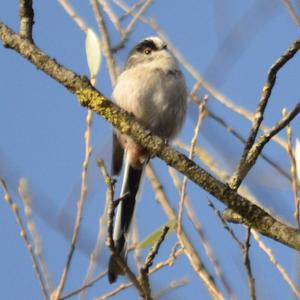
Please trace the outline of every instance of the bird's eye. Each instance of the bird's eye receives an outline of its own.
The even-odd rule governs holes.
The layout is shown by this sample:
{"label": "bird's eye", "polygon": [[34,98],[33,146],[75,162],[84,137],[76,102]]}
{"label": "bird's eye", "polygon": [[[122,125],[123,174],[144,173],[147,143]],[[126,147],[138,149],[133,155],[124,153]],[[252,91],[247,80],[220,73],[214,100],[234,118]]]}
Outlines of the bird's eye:
{"label": "bird's eye", "polygon": [[150,48],[146,48],[144,51],[145,54],[147,55],[151,54],[151,49]]}

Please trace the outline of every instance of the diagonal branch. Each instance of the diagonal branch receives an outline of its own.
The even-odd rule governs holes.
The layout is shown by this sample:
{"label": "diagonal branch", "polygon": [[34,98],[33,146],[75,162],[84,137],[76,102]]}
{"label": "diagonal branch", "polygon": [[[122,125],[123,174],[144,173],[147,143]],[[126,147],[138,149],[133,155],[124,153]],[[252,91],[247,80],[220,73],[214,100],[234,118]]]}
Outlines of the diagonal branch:
{"label": "diagonal branch", "polygon": [[264,147],[271,139],[275,135],[289,124],[300,112],[300,101],[294,108],[293,110],[286,115],[276,124],[274,126],[270,131],[262,135],[255,144],[253,144],[251,148],[248,152],[242,163],[235,172],[229,181],[229,185],[233,190],[237,189],[250,170],[256,162]]}
{"label": "diagonal branch", "polygon": [[268,77],[266,82],[263,87],[260,100],[255,113],[253,123],[242,156],[233,176],[230,180],[229,184],[232,189],[237,190],[243,180],[250,169],[244,168],[245,163],[248,158],[249,154],[253,149],[254,144],[261,124],[263,120],[264,113],[276,81],[277,74],[280,69],[295,55],[300,48],[300,36],[286,51],[271,67],[268,73]]}
{"label": "diagonal branch", "polygon": [[158,253],[159,249],[167,234],[169,230],[169,227],[165,226],[163,230],[159,239],[151,249],[147,257],[143,266],[141,267],[140,272],[141,276],[140,277],[140,282],[142,286],[143,286],[146,293],[146,298],[148,299],[152,299],[151,293],[151,289],[149,281],[149,270],[153,263],[153,261],[155,257]]}
{"label": "diagonal branch", "polygon": [[147,149],[153,156],[157,156],[186,176],[206,191],[242,216],[246,225],[250,226],[265,235],[284,244],[294,248],[300,251],[300,233],[299,231],[284,224],[256,205],[252,204],[247,198],[243,197],[204,170],[191,160],[181,153],[166,145],[164,140],[154,135],[148,130],[137,122],[130,114],[120,108],[105,97],[93,87],[85,76],[79,76],[69,69],[64,67],[37,47],[14,32],[4,24],[0,22],[0,38],[6,47],[13,49],[64,86],[71,92],[78,96],[80,104],[92,110],[104,118],[121,132],[130,136],[137,142]]}

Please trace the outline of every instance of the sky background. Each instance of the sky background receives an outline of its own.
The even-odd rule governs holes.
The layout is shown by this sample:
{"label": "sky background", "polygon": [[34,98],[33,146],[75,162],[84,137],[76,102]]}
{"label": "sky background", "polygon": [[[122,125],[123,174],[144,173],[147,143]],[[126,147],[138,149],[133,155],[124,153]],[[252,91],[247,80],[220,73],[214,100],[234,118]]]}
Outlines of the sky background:
{"label": "sky background", "polygon": [[[84,157],[84,138],[86,111],[67,90],[14,52],[0,46],[0,176],[5,178],[16,202],[22,207],[17,191],[19,179],[24,176],[29,184],[37,226],[42,237],[44,252],[54,283],[58,283],[66,258],[70,242],[70,231],[76,210],[76,202],[79,196],[82,165]],[[299,28],[292,19],[282,1],[276,0],[240,1],[200,0],[156,0],[145,15],[154,17],[173,43],[193,66],[211,83],[237,104],[254,112],[269,68],[299,35]],[[85,35],[56,0],[34,1],[35,16],[34,39],[39,47],[62,64],[80,74],[89,74],[85,51]],[[109,166],[111,126],[95,115],[92,132],[93,153],[89,173],[89,190],[79,242],[65,290],[70,291],[82,284],[98,231],[98,220],[102,212],[105,199],[105,187],[99,171],[96,166],[96,160],[103,157]],[[5,201],[1,190],[0,195],[0,276],[1,298],[6,299],[41,299],[42,295],[28,254],[11,210]],[[238,299],[249,299],[246,274],[243,265],[241,251],[222,226],[207,203],[210,199],[222,210],[221,204],[192,183],[188,183],[188,195],[192,199],[195,211],[203,225],[204,229]],[[244,182],[262,204],[287,222],[293,224],[293,197],[290,183],[260,159]],[[300,54],[298,53],[280,72],[266,111],[265,122],[270,127],[281,118],[281,108],[291,109],[299,102],[300,88]],[[214,157],[216,163],[229,172],[233,171],[243,148],[236,139],[208,117],[200,131],[199,144]],[[289,287],[254,240],[251,255],[256,282],[258,299],[295,299]],[[163,299],[210,299],[209,294],[188,263],[186,257],[182,256],[176,262],[175,266],[160,271],[150,278],[154,291],[158,291],[172,281],[188,276],[190,284],[164,297]],[[157,202],[149,183],[145,180],[140,202],[137,207],[137,216],[141,239],[166,222],[167,218]],[[272,247],[277,258],[295,281],[299,280],[296,267],[297,259],[295,251],[268,239],[264,238],[267,245]],[[221,116],[244,136],[248,134],[250,122],[227,109],[210,95],[208,107]],[[156,34],[146,25],[138,23],[125,48],[118,53],[117,60],[122,68],[131,47],[144,37]],[[0,19],[14,30],[18,30],[18,1],[2,0],[0,6]],[[157,159],[153,160],[173,205],[177,209],[179,196],[170,179],[166,165]],[[266,147],[265,152],[288,172],[290,167],[288,155],[278,144],[271,142]],[[89,1],[75,1],[69,1],[83,19],[97,32],[97,25]],[[198,112],[195,105],[191,104],[180,138],[186,142],[191,140]],[[97,81],[98,89],[109,98],[112,88],[104,58]],[[213,272],[198,237],[185,215],[184,225],[200,253],[205,259],[208,268]],[[87,300],[101,295],[117,286],[109,286],[105,278],[88,291]],[[174,232],[167,238],[155,262],[167,258],[176,240]],[[106,268],[109,253],[106,247],[102,252],[96,274]],[[138,299],[136,291],[128,288],[114,299]],[[300,138],[300,117],[293,122],[294,138]],[[109,30],[114,45],[119,41],[119,36],[109,22]],[[195,83],[195,79],[182,67],[190,90]],[[244,240],[244,230],[242,226],[232,225],[238,236]],[[300,2],[294,0],[295,7],[300,14]],[[202,96],[207,93],[203,88],[198,94]],[[113,6],[117,13],[122,16],[122,11]],[[279,134],[286,139],[286,131]]]}

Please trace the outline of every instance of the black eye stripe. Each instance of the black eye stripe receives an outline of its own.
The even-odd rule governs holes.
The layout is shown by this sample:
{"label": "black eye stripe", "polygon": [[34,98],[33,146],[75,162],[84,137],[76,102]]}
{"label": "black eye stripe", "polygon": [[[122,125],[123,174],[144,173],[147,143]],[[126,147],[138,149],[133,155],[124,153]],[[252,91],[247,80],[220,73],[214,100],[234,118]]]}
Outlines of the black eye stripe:
{"label": "black eye stripe", "polygon": [[154,51],[157,51],[158,49],[155,43],[151,40],[144,40],[135,47],[134,50],[138,52],[144,52],[145,49],[149,48]]}

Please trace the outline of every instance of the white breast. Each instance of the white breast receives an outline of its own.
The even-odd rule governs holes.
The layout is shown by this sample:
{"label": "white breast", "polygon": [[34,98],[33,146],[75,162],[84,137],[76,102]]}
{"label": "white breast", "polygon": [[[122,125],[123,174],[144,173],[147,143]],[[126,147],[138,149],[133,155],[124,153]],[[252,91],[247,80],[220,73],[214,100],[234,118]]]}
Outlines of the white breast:
{"label": "white breast", "polygon": [[[162,59],[168,59],[167,63],[157,60],[157,59],[147,64],[141,64],[124,71],[119,77],[113,93],[113,99],[117,104],[129,112],[133,113],[140,122],[156,134],[164,138],[171,138],[177,134],[183,123],[186,110],[187,95],[185,83],[184,79],[177,67],[175,60],[173,62],[170,57],[163,57]],[[168,66],[168,68],[162,66]]]}

